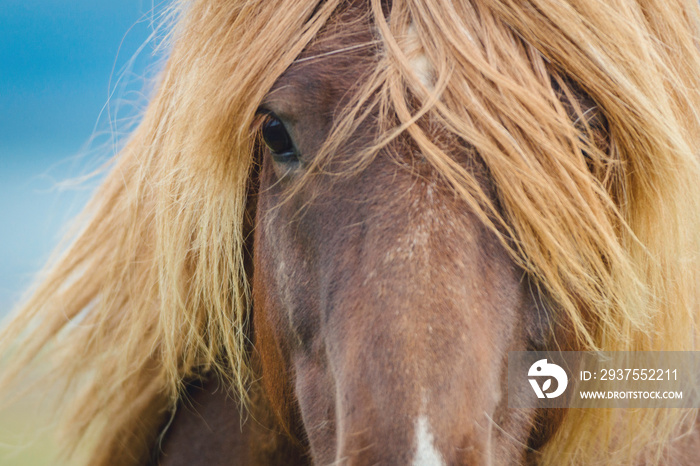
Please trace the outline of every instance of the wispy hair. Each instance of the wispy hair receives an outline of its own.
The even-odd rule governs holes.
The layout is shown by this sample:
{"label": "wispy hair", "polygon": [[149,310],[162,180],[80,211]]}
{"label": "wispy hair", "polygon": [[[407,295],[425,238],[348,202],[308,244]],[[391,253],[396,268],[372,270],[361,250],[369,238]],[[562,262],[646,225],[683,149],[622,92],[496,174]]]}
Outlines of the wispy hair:
{"label": "wispy hair", "polygon": [[[368,18],[376,37],[376,66],[355,89],[350,104],[339,114],[310,171],[320,170],[374,108],[379,110],[380,130],[374,145],[356,153],[354,169],[362,169],[397,137],[410,138],[425,159],[493,231],[561,317],[552,325],[569,324],[578,349],[629,350],[696,350],[700,258],[700,117],[699,10],[692,0],[393,0],[388,20],[380,0],[370,0]],[[142,463],[183,391],[183,382],[212,371],[225,376],[243,404],[252,373],[248,362],[250,294],[245,269],[245,213],[256,140],[256,110],[270,89],[331,18],[342,1],[292,0],[236,1],[194,0],[175,5],[180,18],[172,32],[170,55],[148,109],[86,209],[72,242],[42,275],[37,288],[0,333],[0,350],[10,361],[2,380],[18,380],[32,360],[48,358],[56,380],[71,381],[65,396],[73,403],[64,423],[72,446],[91,434],[96,445],[89,464]],[[589,410],[568,411],[560,428],[542,450],[542,464],[617,464],[658,461],[673,450],[673,440],[692,424],[693,414],[680,410]],[[488,171],[497,199],[431,135],[426,120],[472,148]],[[591,98],[605,122],[604,129],[590,124],[590,109],[576,103],[581,91]],[[415,56],[427,59],[428,77],[416,75]]]}

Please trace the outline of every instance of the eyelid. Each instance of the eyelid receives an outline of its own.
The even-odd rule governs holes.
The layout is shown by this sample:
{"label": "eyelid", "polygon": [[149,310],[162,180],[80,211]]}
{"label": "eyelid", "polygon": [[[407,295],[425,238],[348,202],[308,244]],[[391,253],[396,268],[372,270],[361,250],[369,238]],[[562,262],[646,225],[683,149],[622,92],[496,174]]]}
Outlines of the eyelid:
{"label": "eyelid", "polygon": [[255,112],[254,117],[254,127],[259,128],[265,120],[265,118],[271,117],[276,118],[282,121],[274,112],[266,108],[262,107],[258,107]]}
{"label": "eyelid", "polygon": [[256,109],[255,114],[256,116],[265,115],[271,115],[276,116],[274,112],[263,106],[261,106]]}
{"label": "eyelid", "polygon": [[288,111],[284,109],[279,109],[273,110],[265,104],[262,104],[256,109],[255,114],[257,116],[270,116],[280,120],[284,123],[286,128],[289,130],[297,121],[293,114]]}
{"label": "eyelid", "polygon": [[260,119],[258,123],[262,122],[265,117],[273,118],[279,120],[284,126],[288,133],[292,136],[292,132],[290,129],[289,119],[279,115],[278,113],[265,107],[261,106],[256,110],[255,114],[256,118]]}

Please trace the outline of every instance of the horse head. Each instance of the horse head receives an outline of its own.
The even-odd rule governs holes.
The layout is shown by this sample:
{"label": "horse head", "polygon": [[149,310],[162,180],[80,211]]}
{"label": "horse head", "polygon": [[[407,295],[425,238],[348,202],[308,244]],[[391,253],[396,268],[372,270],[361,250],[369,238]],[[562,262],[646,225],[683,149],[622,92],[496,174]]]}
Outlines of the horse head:
{"label": "horse head", "polygon": [[[73,445],[94,431],[92,464],[145,464],[161,452],[164,464],[203,462],[354,464],[650,464],[665,455],[679,461],[692,457],[683,432],[695,424],[684,410],[556,410],[508,408],[507,352],[529,350],[694,350],[697,346],[698,261],[700,248],[700,145],[699,10],[691,1],[513,0],[332,0],[197,1],[177,3],[180,20],[170,36],[173,44],[149,107],[83,216],[86,223],[0,337],[0,351],[16,350],[2,380],[15,380],[36,356],[51,353],[55,373],[79,387],[68,426]],[[224,383],[228,391],[209,391],[211,380]],[[187,414],[190,401],[204,413]]]}
{"label": "horse head", "polygon": [[[515,263],[498,237],[424,157],[409,137],[401,137],[376,152],[361,170],[349,170],[358,155],[376,143],[380,108],[373,107],[342,144],[336,147],[321,172],[317,158],[351,95],[376,68],[375,38],[365,9],[354,8],[339,16],[299,58],[282,74],[260,105],[261,142],[253,257],[253,305],[255,344],[261,358],[263,385],[282,419],[293,425],[303,424],[315,464],[376,464],[485,464],[489,458],[522,458],[532,435],[535,412],[508,410],[505,390],[507,351],[542,348],[549,335],[548,316],[522,268]],[[436,125],[428,130],[432,140],[443,141],[451,160],[467,169],[493,199],[497,195],[487,169],[474,150]],[[431,74],[418,56],[414,56],[410,72]]]}

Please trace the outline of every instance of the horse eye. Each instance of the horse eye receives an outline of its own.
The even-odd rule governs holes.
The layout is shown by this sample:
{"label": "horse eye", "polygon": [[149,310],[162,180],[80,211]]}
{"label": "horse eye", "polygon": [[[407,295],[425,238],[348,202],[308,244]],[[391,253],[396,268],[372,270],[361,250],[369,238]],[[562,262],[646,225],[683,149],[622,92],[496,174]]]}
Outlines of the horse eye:
{"label": "horse eye", "polygon": [[268,115],[262,125],[262,137],[264,142],[269,149],[274,159],[279,162],[288,162],[297,160],[295,148],[291,138],[282,122],[278,118],[273,115]]}

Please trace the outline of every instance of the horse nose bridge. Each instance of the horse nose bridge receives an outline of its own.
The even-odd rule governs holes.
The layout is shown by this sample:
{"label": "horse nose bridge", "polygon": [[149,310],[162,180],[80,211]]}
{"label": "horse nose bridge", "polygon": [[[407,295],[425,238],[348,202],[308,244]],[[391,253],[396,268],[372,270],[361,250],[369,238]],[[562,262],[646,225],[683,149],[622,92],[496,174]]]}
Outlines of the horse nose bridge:
{"label": "horse nose bridge", "polygon": [[[440,409],[435,409],[440,403],[430,406],[424,400],[419,406],[402,397],[397,397],[403,400],[394,405],[394,409],[404,407],[405,411],[396,411],[385,405],[381,413],[368,413],[354,406],[339,423],[336,460],[337,464],[360,465],[382,464],[393,465],[438,466],[473,464],[489,464],[489,435],[475,421],[474,414],[459,416],[449,416]],[[463,410],[456,409],[461,415]]]}
{"label": "horse nose bridge", "polygon": [[[500,398],[494,375],[498,372],[488,364],[488,360],[477,356],[464,339],[449,338],[450,342],[438,338],[436,344],[430,344],[431,337],[412,338],[404,333],[400,338],[380,331],[368,333],[368,340],[362,340],[353,348],[344,348],[344,357],[336,358],[335,364],[337,397],[336,402],[338,459],[341,464],[403,464],[426,465],[485,464],[487,439],[486,427],[488,416],[483,413],[492,413]],[[443,344],[453,348],[452,353],[440,348]]]}
{"label": "horse nose bridge", "polygon": [[501,398],[499,379],[502,367],[503,342],[511,333],[510,316],[517,303],[518,279],[506,257],[475,220],[466,215],[452,217],[437,208],[407,216],[408,222],[395,221],[370,230],[344,251],[346,255],[336,255],[328,267],[331,286],[325,287],[322,301],[325,343],[335,382],[336,394],[337,460],[339,464],[488,464],[488,415],[493,414]]}

